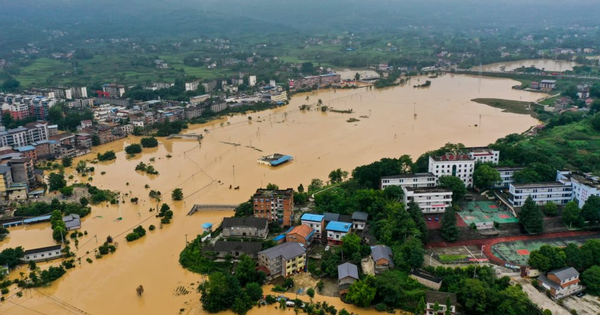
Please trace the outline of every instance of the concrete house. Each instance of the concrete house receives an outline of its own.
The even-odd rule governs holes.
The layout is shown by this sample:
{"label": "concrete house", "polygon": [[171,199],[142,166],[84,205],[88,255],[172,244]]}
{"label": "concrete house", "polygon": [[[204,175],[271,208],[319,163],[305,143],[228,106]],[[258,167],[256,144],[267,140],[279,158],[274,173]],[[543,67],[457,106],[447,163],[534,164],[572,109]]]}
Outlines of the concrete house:
{"label": "concrete house", "polygon": [[324,233],[325,226],[324,215],[306,213],[302,215],[301,220],[301,224],[306,225],[313,229],[315,232],[314,238],[321,240]]}
{"label": "concrete house", "polygon": [[230,256],[234,258],[238,258],[244,254],[249,256],[254,259],[257,257],[258,253],[262,248],[262,243],[258,242],[238,242],[220,241],[216,241],[213,247],[208,246],[204,248],[207,249],[202,252],[206,252],[210,251],[215,252],[218,258],[224,258]]}
{"label": "concrete house", "polygon": [[326,228],[327,234],[327,240],[328,244],[333,245],[338,245],[342,244],[342,238],[351,231],[352,224],[347,222],[332,221],[327,224]]}
{"label": "concrete house", "polygon": [[294,242],[299,243],[305,246],[310,245],[316,232],[312,228],[307,225],[298,225],[293,228],[287,232],[286,237],[286,242]]}
{"label": "concrete house", "polygon": [[268,220],[264,218],[245,217],[243,218],[229,217],[231,218],[224,218],[222,224],[222,232],[224,237],[242,237],[265,238],[268,233]]}
{"label": "concrete house", "polygon": [[355,230],[360,231],[364,230],[366,226],[368,217],[368,214],[364,212],[354,212],[352,216],[353,226],[352,228]]}
{"label": "concrete house", "polygon": [[435,290],[439,290],[441,287],[443,279],[432,274],[422,269],[414,269],[409,276],[414,279],[421,284],[427,287]]}
{"label": "concrete house", "polygon": [[81,228],[81,223],[80,216],[76,214],[71,214],[62,218],[66,226],[67,231],[76,230]]}
{"label": "concrete house", "polygon": [[62,245],[56,245],[52,246],[28,250],[24,251],[24,256],[21,260],[25,262],[34,261],[34,262],[50,260],[62,257],[63,256],[62,249]]}
{"label": "concrete house", "polygon": [[548,290],[553,297],[558,298],[562,298],[573,294],[582,290],[579,277],[579,272],[571,267],[567,267],[548,272],[545,276],[543,275],[538,278],[538,280],[543,287]]}
{"label": "concrete house", "polygon": [[306,265],[306,248],[299,243],[291,242],[289,243],[284,243],[262,251],[258,253],[258,263],[260,268],[268,272],[268,274],[272,279],[280,276],[286,277],[298,272],[303,271]]}
{"label": "concrete house", "polygon": [[356,265],[349,263],[345,263],[338,266],[338,282],[339,294],[342,295],[346,294],[351,284],[359,280],[358,269]]}
{"label": "concrete house", "polygon": [[387,246],[383,245],[377,245],[371,247],[371,256],[374,262],[375,268],[375,272],[378,274],[382,272],[386,271],[394,267],[393,254],[391,248]]}
{"label": "concrete house", "polygon": [[[426,315],[445,315],[447,308],[447,304],[448,298],[450,301],[450,314],[456,314],[457,299],[455,293],[451,293],[432,291],[427,291],[425,301],[426,299]],[[435,307],[436,302],[438,306],[437,311]]]}

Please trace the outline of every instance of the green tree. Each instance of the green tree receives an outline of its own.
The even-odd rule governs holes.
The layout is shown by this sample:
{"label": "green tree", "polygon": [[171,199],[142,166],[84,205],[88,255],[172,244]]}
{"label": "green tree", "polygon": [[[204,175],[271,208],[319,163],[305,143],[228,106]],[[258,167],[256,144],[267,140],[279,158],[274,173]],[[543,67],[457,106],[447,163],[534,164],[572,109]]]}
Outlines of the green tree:
{"label": "green tree", "polygon": [[21,247],[18,247],[14,248],[7,248],[1,251],[0,254],[0,266],[2,266],[6,265],[11,269],[15,268],[20,262],[20,261],[24,256],[24,249]]}
{"label": "green tree", "polygon": [[556,204],[552,202],[549,202],[544,205],[544,213],[549,216],[556,216],[558,213],[558,208]]}
{"label": "green tree", "polygon": [[323,188],[324,184],[322,180],[315,178],[311,180],[311,184],[308,187],[308,192],[314,192]]}
{"label": "green tree", "polygon": [[565,223],[570,226],[580,226],[582,222],[581,213],[580,214],[581,211],[575,201],[569,201],[571,202],[567,203],[562,212],[562,218]]}
{"label": "green tree", "polygon": [[338,169],[331,171],[329,175],[330,182],[333,184],[339,183],[345,180],[348,175],[348,172],[346,171],[342,171],[339,167]]}
{"label": "green tree", "polygon": [[4,81],[2,85],[2,89],[8,92],[17,92],[20,86],[20,82],[15,79],[11,77],[10,77]]}
{"label": "green tree", "polygon": [[500,292],[500,304],[497,309],[497,314],[528,314],[529,310],[529,300],[527,294],[523,292],[520,286],[510,286]]}
{"label": "green tree", "polygon": [[369,276],[364,280],[357,281],[350,285],[349,290],[346,296],[346,300],[358,306],[362,307],[366,307],[370,306],[375,296],[376,292],[375,288],[372,287],[367,283]]}
{"label": "green tree", "polygon": [[240,204],[235,209],[235,217],[244,217],[253,216],[254,210],[252,198],[248,201]]}
{"label": "green tree", "polygon": [[342,237],[342,242],[341,249],[343,252],[345,257],[351,257],[355,254],[358,253],[360,256],[361,248],[361,244],[362,240],[361,237],[354,233],[349,233]]}
{"label": "green tree", "polygon": [[591,122],[592,126],[596,131],[600,131],[600,113],[598,113],[594,115],[590,122]]}
{"label": "green tree", "polygon": [[447,241],[453,242],[457,240],[459,236],[460,232],[459,228],[457,227],[457,223],[456,214],[453,207],[447,207],[445,212],[442,217],[441,228],[441,233],[443,238]]}
{"label": "green tree", "polygon": [[77,163],[76,170],[78,173],[82,173],[86,171],[87,165],[87,163],[85,161],[81,160]]}
{"label": "green tree", "polygon": [[63,196],[64,196],[68,197],[73,195],[73,190],[75,189],[71,186],[67,186],[63,187],[59,190]]}
{"label": "green tree", "polygon": [[587,286],[587,289],[591,294],[598,295],[600,294],[600,266],[595,265],[588,269],[583,272],[581,277],[582,279],[583,284]]}
{"label": "green tree", "polygon": [[308,288],[306,292],[307,294],[311,299],[314,298],[315,292],[313,288]]}
{"label": "green tree", "polygon": [[544,223],[543,219],[544,217],[539,207],[533,200],[530,195],[522,207],[519,216],[519,222],[528,233],[533,234],[538,234],[543,232],[544,228]]}
{"label": "green tree", "polygon": [[445,188],[452,190],[452,197],[453,201],[458,201],[462,199],[467,191],[464,182],[459,178],[455,176],[444,176],[440,176],[439,181],[439,186]]}
{"label": "green tree", "polygon": [[566,256],[565,252],[561,249],[553,246],[547,245],[542,245],[539,250],[534,250],[530,253],[529,262],[530,266],[543,272],[547,272],[551,270],[562,268],[566,266]]}
{"label": "green tree", "polygon": [[266,187],[267,190],[279,190],[279,186],[275,184],[271,183],[268,183]]}
{"label": "green tree", "polygon": [[[233,276],[219,272],[214,272],[209,277],[199,288],[201,295],[200,301],[201,301],[203,309],[211,313],[215,313],[220,312],[232,307],[237,297],[242,296],[242,291],[238,280]],[[238,311],[243,309],[242,305],[238,305]],[[240,304],[245,304],[243,300],[237,303]]]}
{"label": "green tree", "polygon": [[261,299],[263,295],[263,291],[261,285],[255,282],[252,282],[247,284],[245,289],[247,294],[251,301],[257,301]]}
{"label": "green tree", "polygon": [[142,146],[139,144],[131,144],[125,148],[125,152],[130,155],[134,155],[142,152]]}
{"label": "green tree", "polygon": [[297,189],[299,193],[304,193],[304,189],[305,191],[303,184],[300,184]]}
{"label": "green tree", "polygon": [[476,167],[473,174],[473,180],[475,186],[481,189],[486,189],[492,187],[496,183],[501,181],[500,175],[498,171],[487,164],[483,164]]}
{"label": "green tree", "polygon": [[590,225],[597,224],[600,220],[600,196],[596,196],[592,195],[594,196],[589,196],[584,205],[581,209],[581,215],[586,222],[587,220]]}
{"label": "green tree", "polygon": [[92,143],[93,146],[97,146],[101,145],[101,142],[99,136],[95,134],[94,133],[91,137]]}
{"label": "green tree", "polygon": [[178,200],[183,200],[184,197],[183,192],[181,188],[177,188],[172,191],[172,195],[171,195],[173,200],[180,201]]}
{"label": "green tree", "polygon": [[245,286],[249,283],[257,283],[262,284],[262,281],[264,281],[259,274],[260,272],[256,271],[256,262],[250,257],[246,255],[242,255],[239,260],[236,270],[236,274],[235,276],[238,280],[241,286]]}
{"label": "green tree", "polygon": [[486,307],[488,303],[488,293],[485,288],[481,281],[477,279],[466,279],[461,283],[460,288],[459,296],[461,299],[463,304],[467,310],[473,313],[484,314],[486,313]]}
{"label": "green tree", "polygon": [[415,311],[415,315],[424,315],[426,310],[426,305],[424,297],[421,297],[420,301],[419,302]]}
{"label": "green tree", "polygon": [[429,231],[428,227],[422,212],[419,206],[416,202],[412,201],[408,204],[408,212],[412,218],[416,225],[420,233],[420,238],[423,243],[427,243],[429,236]]}
{"label": "green tree", "polygon": [[55,191],[60,189],[66,186],[66,181],[63,174],[57,173],[51,173],[49,176],[49,187],[50,191]]}
{"label": "green tree", "polygon": [[72,160],[74,160],[70,157],[63,157],[61,161],[63,166],[66,167],[70,167],[72,164]]}
{"label": "green tree", "polygon": [[142,138],[140,142],[143,148],[150,148],[157,147],[158,145],[158,141],[156,138],[152,137],[145,137],[147,138]]}

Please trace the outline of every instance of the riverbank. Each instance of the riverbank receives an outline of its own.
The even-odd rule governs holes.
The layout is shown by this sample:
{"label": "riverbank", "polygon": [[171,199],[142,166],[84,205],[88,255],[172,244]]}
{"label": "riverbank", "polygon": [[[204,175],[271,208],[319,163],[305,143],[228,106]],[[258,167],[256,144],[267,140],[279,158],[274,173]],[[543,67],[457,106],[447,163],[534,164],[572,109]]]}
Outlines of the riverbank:
{"label": "riverbank", "polygon": [[471,101],[501,109],[505,112],[520,114],[529,115],[534,118],[539,119],[539,116],[535,110],[535,104],[531,102],[513,101],[515,100],[498,99],[478,98]]}

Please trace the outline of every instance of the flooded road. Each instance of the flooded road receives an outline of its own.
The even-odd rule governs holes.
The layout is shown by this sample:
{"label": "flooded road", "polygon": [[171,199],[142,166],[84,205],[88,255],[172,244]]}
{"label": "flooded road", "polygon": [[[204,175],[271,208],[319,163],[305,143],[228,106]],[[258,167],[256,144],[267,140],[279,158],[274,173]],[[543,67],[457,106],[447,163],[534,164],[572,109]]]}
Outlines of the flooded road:
{"label": "flooded road", "polygon": [[[523,132],[538,122],[529,116],[505,113],[498,109],[469,101],[474,98],[501,98],[526,101],[535,101],[541,95],[510,89],[516,82],[508,79],[445,75],[432,80],[431,88],[415,89],[411,86],[427,79],[415,78],[405,86],[379,90],[328,90],[295,96],[288,106],[252,114],[235,116],[203,125],[190,126],[189,133],[204,133],[201,144],[194,140],[167,140],[161,137],[159,148],[146,149],[135,157],[127,158],[122,148],[140,140],[132,137],[95,148],[94,153],[81,159],[92,160],[97,153],[114,149],[118,160],[95,164],[92,183],[100,188],[120,191],[125,204],[94,206],[91,214],[82,220],[82,230],[89,233],[80,240],[77,256],[82,257],[81,264],[47,288],[26,292],[22,298],[13,297],[0,304],[0,314],[67,314],[66,309],[76,308],[92,314],[180,314],[203,314],[195,290],[202,276],[185,271],[178,263],[179,254],[186,242],[202,232],[201,225],[208,221],[217,226],[224,216],[232,215],[231,211],[203,211],[188,217],[187,213],[193,204],[235,204],[247,200],[257,187],[275,183],[282,187],[296,187],[301,183],[307,186],[312,178],[326,179],[328,173],[335,168],[351,171],[354,167],[387,157],[397,157],[408,153],[415,159],[425,151],[438,148],[448,142],[461,142],[468,146],[485,145],[508,134]],[[11,229],[11,236],[0,243],[0,248],[23,246],[28,248],[52,245],[50,226],[42,225]],[[159,222],[149,210],[159,205],[147,196],[150,189],[160,190],[166,202],[170,204],[175,213],[173,222],[159,230]],[[257,165],[257,158],[274,152],[292,155],[295,161],[277,168]],[[96,260],[93,251],[109,234],[119,243],[117,252]],[[158,228],[135,242],[127,243],[123,237],[140,223],[145,229],[152,223]],[[299,105],[316,103],[320,99],[327,106],[342,110],[353,109],[352,115],[319,110],[299,111]],[[135,166],[141,161],[152,164],[160,174],[152,177],[135,171]],[[185,200],[173,202],[170,197],[171,191],[178,187],[183,189]],[[321,297],[338,308],[353,308],[334,298]],[[146,289],[142,298],[136,297],[135,288],[141,284]],[[74,181],[87,182],[70,169],[66,169],[66,175],[74,174]],[[129,202],[131,196],[141,199],[137,205]],[[256,309],[248,314],[264,314],[264,310]],[[184,287],[190,294],[180,294]],[[348,123],[350,117],[360,121]],[[85,262],[89,256],[94,263]]]}
{"label": "flooded road", "polygon": [[[521,67],[529,67],[533,66],[538,69],[541,69],[547,71],[558,71],[562,72],[565,71],[572,70],[574,66],[580,65],[576,62],[564,60],[540,59],[530,59],[528,60],[511,61],[488,64],[481,67],[483,71],[501,71],[501,67],[505,67],[504,71],[511,71]],[[479,70],[479,67],[475,66],[477,67],[473,67],[474,70]]]}

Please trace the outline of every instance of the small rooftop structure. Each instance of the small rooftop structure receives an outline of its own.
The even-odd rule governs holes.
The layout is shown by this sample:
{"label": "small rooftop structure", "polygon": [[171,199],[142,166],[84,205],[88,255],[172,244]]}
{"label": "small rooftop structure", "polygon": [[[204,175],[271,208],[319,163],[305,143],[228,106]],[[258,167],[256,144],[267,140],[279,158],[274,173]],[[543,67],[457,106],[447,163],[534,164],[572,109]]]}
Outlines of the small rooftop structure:
{"label": "small rooftop structure", "polygon": [[377,245],[371,247],[371,254],[376,264],[380,264],[380,261],[387,261],[382,264],[386,264],[392,267],[394,266],[393,258],[393,254],[391,248],[387,246],[383,245]]}
{"label": "small rooftop structure", "polygon": [[208,222],[203,224],[202,223],[202,227],[205,232],[211,232],[212,230],[213,224]]}
{"label": "small rooftop structure", "polygon": [[411,178],[430,177],[435,177],[435,174],[434,174],[430,172],[425,172],[421,173],[418,173],[404,174],[388,176],[383,176],[380,178],[385,179],[394,179]]}
{"label": "small rooftop structure", "polygon": [[265,218],[243,217],[229,217],[223,219],[222,226],[223,228],[246,227],[250,227],[260,229],[265,228],[269,221]]}
{"label": "small rooftop structure", "polygon": [[468,154],[456,154],[446,153],[445,155],[439,156],[429,156],[435,161],[472,161],[475,159],[471,158]]}
{"label": "small rooftop structure", "polygon": [[269,260],[271,260],[281,256],[286,260],[288,260],[303,254],[305,254],[306,250],[301,244],[293,242],[288,243],[284,243],[268,249],[259,252],[259,254],[262,254],[268,257]]}
{"label": "small rooftop structure", "polygon": [[359,279],[358,270],[357,266],[351,263],[347,262],[338,266],[338,280],[340,280],[348,277],[353,278],[357,280]]}
{"label": "small rooftop structure", "polygon": [[368,217],[368,213],[362,212],[357,212],[359,211],[352,213],[352,220],[361,221],[367,221]]}
{"label": "small rooftop structure", "polygon": [[548,275],[553,275],[557,277],[561,282],[570,279],[574,278],[579,276],[579,272],[575,269],[572,267],[567,267],[559,269],[548,272]]}
{"label": "small rooftop structure", "polygon": [[66,226],[67,231],[79,229],[81,228],[81,223],[80,216],[77,214],[71,214],[62,218]]}
{"label": "small rooftop structure", "polygon": [[260,164],[270,166],[278,166],[285,163],[293,160],[293,157],[289,155],[279,154],[280,153],[275,153],[270,155],[264,156],[258,159],[257,162]]}

